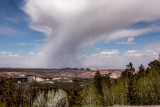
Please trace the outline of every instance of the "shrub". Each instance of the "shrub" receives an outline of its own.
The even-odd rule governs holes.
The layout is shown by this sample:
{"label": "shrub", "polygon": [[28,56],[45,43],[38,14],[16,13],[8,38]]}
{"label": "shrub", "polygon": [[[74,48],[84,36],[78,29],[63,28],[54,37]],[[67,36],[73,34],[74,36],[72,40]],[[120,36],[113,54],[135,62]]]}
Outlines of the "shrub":
{"label": "shrub", "polygon": [[68,107],[67,94],[66,92],[60,89],[56,91],[52,90],[47,92],[49,93],[45,94],[44,92],[40,92],[36,99],[35,99],[33,103],[33,107]]}

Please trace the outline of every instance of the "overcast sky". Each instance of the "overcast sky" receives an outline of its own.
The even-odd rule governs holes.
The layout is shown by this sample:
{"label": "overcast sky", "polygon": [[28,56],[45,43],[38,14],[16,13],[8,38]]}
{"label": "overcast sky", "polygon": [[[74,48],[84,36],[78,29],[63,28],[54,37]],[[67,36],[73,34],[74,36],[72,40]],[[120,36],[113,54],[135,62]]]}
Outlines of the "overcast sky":
{"label": "overcast sky", "polygon": [[60,67],[86,67],[109,68],[124,68],[126,64],[132,61],[136,68],[141,64],[147,65],[150,61],[157,59],[160,51],[160,0],[0,0],[0,67],[39,67],[44,68],[53,67],[51,68]]}

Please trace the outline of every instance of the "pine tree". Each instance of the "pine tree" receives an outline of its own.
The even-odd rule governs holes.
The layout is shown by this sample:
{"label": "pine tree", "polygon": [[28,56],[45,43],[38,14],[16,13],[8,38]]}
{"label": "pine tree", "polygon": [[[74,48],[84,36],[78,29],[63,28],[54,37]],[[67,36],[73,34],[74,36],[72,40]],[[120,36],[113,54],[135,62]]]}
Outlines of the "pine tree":
{"label": "pine tree", "polygon": [[103,95],[102,85],[103,81],[103,78],[99,71],[97,71],[93,79],[94,83],[95,86],[100,94]]}
{"label": "pine tree", "polygon": [[103,106],[103,98],[102,97],[93,83],[94,82],[89,82],[81,93],[82,99],[82,106]]}
{"label": "pine tree", "polygon": [[133,74],[135,71],[135,67],[134,69],[133,65],[131,61],[128,65],[126,65],[127,68],[126,69]]}
{"label": "pine tree", "polygon": [[77,72],[75,72],[75,77],[73,79],[73,86],[69,92],[68,97],[68,99],[70,106],[80,106],[81,105],[81,101],[80,90],[80,85],[79,81],[77,77]]}
{"label": "pine tree", "polygon": [[[104,106],[109,106],[113,105],[112,101],[112,97],[111,86],[110,82],[108,82],[104,81],[102,87],[103,92],[103,96]],[[108,81],[109,81],[109,80],[108,79]]]}
{"label": "pine tree", "polygon": [[127,97],[129,104],[133,105],[136,104],[136,100],[135,89],[134,84],[136,84],[137,78],[138,77],[136,73],[134,76],[135,68],[132,66],[134,65],[130,62],[127,66],[126,64],[126,68],[124,72],[122,72],[120,79],[121,80],[125,80],[128,86],[128,90],[127,95],[128,99]]}
{"label": "pine tree", "polygon": [[7,80],[6,79],[4,87],[2,89],[3,95],[2,93],[2,98],[3,98],[2,102],[4,102],[8,105],[5,106],[12,106],[17,105],[17,93],[15,81],[11,78]]}
{"label": "pine tree", "polygon": [[139,67],[138,77],[140,77],[138,78],[146,76],[146,72],[144,71],[146,71],[143,65],[141,64]]}

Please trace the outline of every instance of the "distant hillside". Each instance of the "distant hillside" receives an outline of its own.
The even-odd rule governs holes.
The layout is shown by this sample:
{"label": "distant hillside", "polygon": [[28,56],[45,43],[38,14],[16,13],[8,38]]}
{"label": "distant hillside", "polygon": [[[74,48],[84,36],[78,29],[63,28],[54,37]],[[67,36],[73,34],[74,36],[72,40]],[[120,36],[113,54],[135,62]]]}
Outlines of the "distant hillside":
{"label": "distant hillside", "polygon": [[[25,68],[0,68],[0,74],[1,76],[10,77],[17,77],[15,78],[21,77],[25,77],[29,75],[38,76],[36,77],[51,78],[55,78],[59,77],[72,78],[75,76],[75,72],[77,72],[78,77],[81,78],[93,78],[94,75],[97,70],[90,70],[89,68],[85,69],[70,68],[54,69],[40,69],[36,68],[38,69],[33,68],[35,69],[27,68],[29,69]],[[98,70],[100,71],[102,75],[110,74],[111,78],[115,78],[119,77],[123,70],[124,69],[111,69],[107,70]]]}

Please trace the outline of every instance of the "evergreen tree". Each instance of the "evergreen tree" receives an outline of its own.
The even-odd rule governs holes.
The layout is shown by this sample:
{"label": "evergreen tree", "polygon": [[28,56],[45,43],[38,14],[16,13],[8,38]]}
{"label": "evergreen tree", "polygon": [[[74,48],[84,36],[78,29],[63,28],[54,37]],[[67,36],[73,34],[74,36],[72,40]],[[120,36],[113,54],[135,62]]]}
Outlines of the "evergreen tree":
{"label": "evergreen tree", "polygon": [[94,83],[95,86],[100,94],[103,95],[102,85],[103,79],[103,78],[99,71],[97,71],[93,79]]}
{"label": "evergreen tree", "polygon": [[123,72],[122,73],[120,79],[121,80],[127,81],[126,82],[128,86],[128,90],[127,95],[128,99],[127,97],[129,104],[133,105],[136,104],[136,100],[135,89],[134,83],[135,85],[137,80],[137,75],[135,74],[134,76],[135,68],[132,66],[134,65],[130,62],[127,66],[126,64],[126,70]]}
{"label": "evergreen tree", "polygon": [[109,88],[111,88],[111,80],[110,76],[102,76],[102,85],[105,84],[107,84],[105,85]]}
{"label": "evergreen tree", "polygon": [[81,93],[82,99],[82,106],[103,106],[103,98],[102,97],[95,86],[91,81],[90,84],[89,82]]}
{"label": "evergreen tree", "polygon": [[135,67],[134,69],[133,65],[131,61],[128,65],[126,65],[127,68],[126,69],[133,74],[135,71]]}
{"label": "evergreen tree", "polygon": [[129,92],[128,87],[128,83],[127,79],[122,79],[124,80],[119,80],[117,84],[112,85],[112,89],[111,87],[112,91],[111,89],[112,93],[112,104],[113,104],[117,105],[115,104],[122,105],[129,105],[128,92]]}
{"label": "evergreen tree", "polygon": [[[156,60],[154,60],[154,61],[149,63],[148,66],[152,69],[153,68],[157,70],[158,72],[160,69],[160,61]],[[159,73],[160,73],[160,72],[159,71]]]}
{"label": "evergreen tree", "polygon": [[104,106],[109,106],[113,105],[112,101],[113,103],[112,98],[111,86],[110,82],[106,82],[110,80],[105,80],[103,83],[102,88],[103,92],[103,96]]}
{"label": "evergreen tree", "polygon": [[17,93],[15,81],[11,78],[7,80],[6,79],[4,87],[2,89],[3,94],[2,94],[1,98],[2,96],[2,102],[4,102],[8,105],[5,106],[10,106],[17,105]]}
{"label": "evergreen tree", "polygon": [[70,106],[80,106],[81,105],[81,101],[80,90],[80,85],[79,81],[77,77],[77,72],[75,72],[75,77],[73,79],[73,86],[69,92],[68,99]]}
{"label": "evergreen tree", "polygon": [[138,77],[140,77],[138,78],[142,77],[146,76],[146,71],[143,65],[141,64],[139,67]]}

